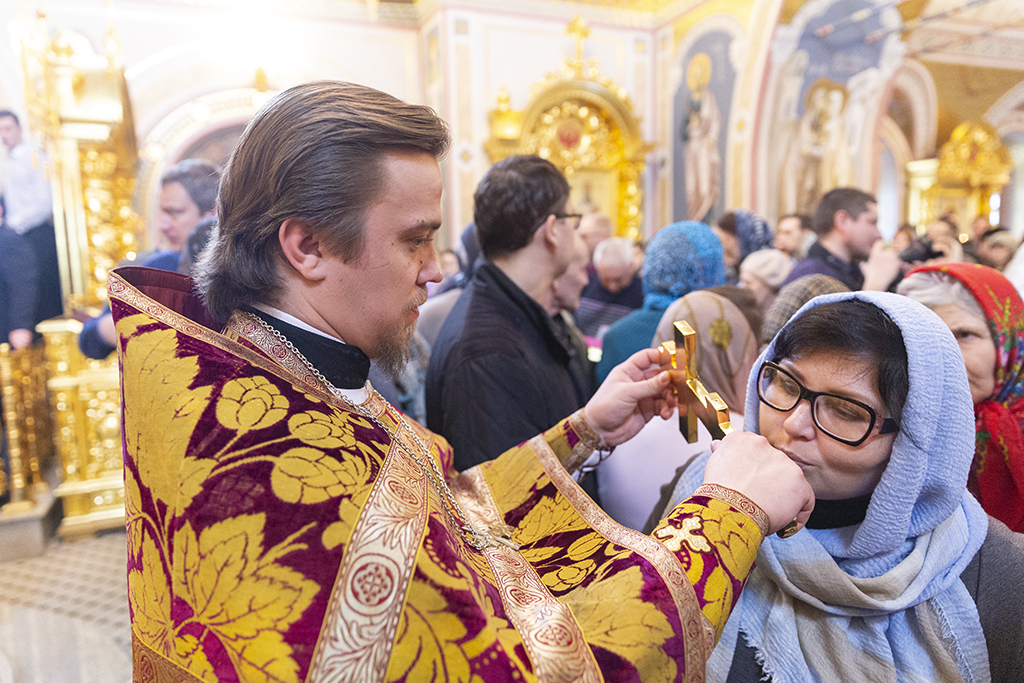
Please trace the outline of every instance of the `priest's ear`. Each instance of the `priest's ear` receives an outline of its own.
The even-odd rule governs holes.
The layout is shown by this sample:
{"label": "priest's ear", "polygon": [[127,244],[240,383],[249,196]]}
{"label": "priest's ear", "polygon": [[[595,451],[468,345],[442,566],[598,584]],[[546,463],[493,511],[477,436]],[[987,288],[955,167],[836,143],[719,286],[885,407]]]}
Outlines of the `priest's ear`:
{"label": "priest's ear", "polygon": [[327,275],[324,266],[324,256],[322,252],[319,237],[307,222],[294,218],[289,218],[281,223],[279,230],[279,241],[284,257],[294,270],[307,280],[316,281],[322,280]]}

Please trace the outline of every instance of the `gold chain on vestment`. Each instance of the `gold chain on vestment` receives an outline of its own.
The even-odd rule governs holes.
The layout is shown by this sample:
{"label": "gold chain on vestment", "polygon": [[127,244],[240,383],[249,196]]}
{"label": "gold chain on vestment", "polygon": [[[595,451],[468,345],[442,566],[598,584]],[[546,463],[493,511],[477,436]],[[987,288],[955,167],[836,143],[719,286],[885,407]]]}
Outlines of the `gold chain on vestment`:
{"label": "gold chain on vestment", "polygon": [[[330,392],[341,400],[354,412],[371,420],[389,435],[393,442],[409,455],[424,473],[442,500],[442,506],[450,524],[461,532],[467,543],[478,551],[500,544],[517,551],[520,546],[503,533],[489,533],[475,528],[467,521],[466,516],[447,483],[436,462],[430,455],[429,449],[399,411],[395,411],[398,425],[411,439],[422,453],[417,454],[414,449],[410,448],[385,424],[376,416],[354,403],[337,388],[278,330],[258,316],[243,311],[242,313],[264,328],[288,348]],[[370,388],[376,398],[386,404],[385,400],[371,384]],[[429,462],[430,468],[422,460]]]}

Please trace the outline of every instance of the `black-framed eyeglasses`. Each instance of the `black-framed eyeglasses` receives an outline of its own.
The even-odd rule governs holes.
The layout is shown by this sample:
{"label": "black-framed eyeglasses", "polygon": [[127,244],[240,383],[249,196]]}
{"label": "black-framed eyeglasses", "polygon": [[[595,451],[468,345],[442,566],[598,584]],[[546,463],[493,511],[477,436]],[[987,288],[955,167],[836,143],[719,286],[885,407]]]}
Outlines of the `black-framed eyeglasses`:
{"label": "black-framed eyeglasses", "polygon": [[[806,399],[810,405],[813,422],[822,433],[842,443],[852,446],[859,446],[870,436],[878,419],[876,412],[869,406],[859,401],[830,393],[809,391],[792,375],[774,362],[764,361],[758,373],[757,390],[760,401],[772,409],[782,412],[788,412],[794,409],[801,399]],[[895,433],[899,428],[893,418],[882,418],[879,434]]]}
{"label": "black-framed eyeglasses", "polygon": [[579,228],[583,214],[579,213],[565,214],[555,213],[554,216],[558,219],[574,219],[573,230],[575,230]]}

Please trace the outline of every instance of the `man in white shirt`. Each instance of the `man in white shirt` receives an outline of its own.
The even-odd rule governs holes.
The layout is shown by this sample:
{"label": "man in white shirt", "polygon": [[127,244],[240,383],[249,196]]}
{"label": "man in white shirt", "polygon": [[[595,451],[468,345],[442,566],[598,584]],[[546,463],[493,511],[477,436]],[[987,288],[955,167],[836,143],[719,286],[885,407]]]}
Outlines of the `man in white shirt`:
{"label": "man in white shirt", "polygon": [[6,223],[13,231],[25,237],[33,249],[38,269],[38,293],[35,322],[62,315],[63,305],[53,219],[53,209],[51,189],[44,168],[46,158],[26,142],[17,116],[11,110],[0,110],[0,139],[9,153],[3,172],[3,197],[6,209]]}

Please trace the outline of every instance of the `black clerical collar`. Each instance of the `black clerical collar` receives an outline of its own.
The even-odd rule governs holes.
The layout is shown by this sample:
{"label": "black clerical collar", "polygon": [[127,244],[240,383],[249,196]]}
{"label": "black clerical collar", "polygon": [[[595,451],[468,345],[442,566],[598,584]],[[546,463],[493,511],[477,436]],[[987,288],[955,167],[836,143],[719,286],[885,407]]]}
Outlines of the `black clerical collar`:
{"label": "black clerical collar", "polygon": [[806,525],[810,529],[832,529],[859,524],[865,519],[868,506],[871,498],[871,493],[864,496],[849,499],[837,500],[830,500],[816,499],[814,508]]}
{"label": "black clerical collar", "polygon": [[329,382],[339,389],[359,389],[363,387],[367,379],[370,367],[370,360],[362,350],[355,346],[297,327],[256,308],[243,306],[244,310],[258,317],[282,333],[316,369],[320,371]]}

